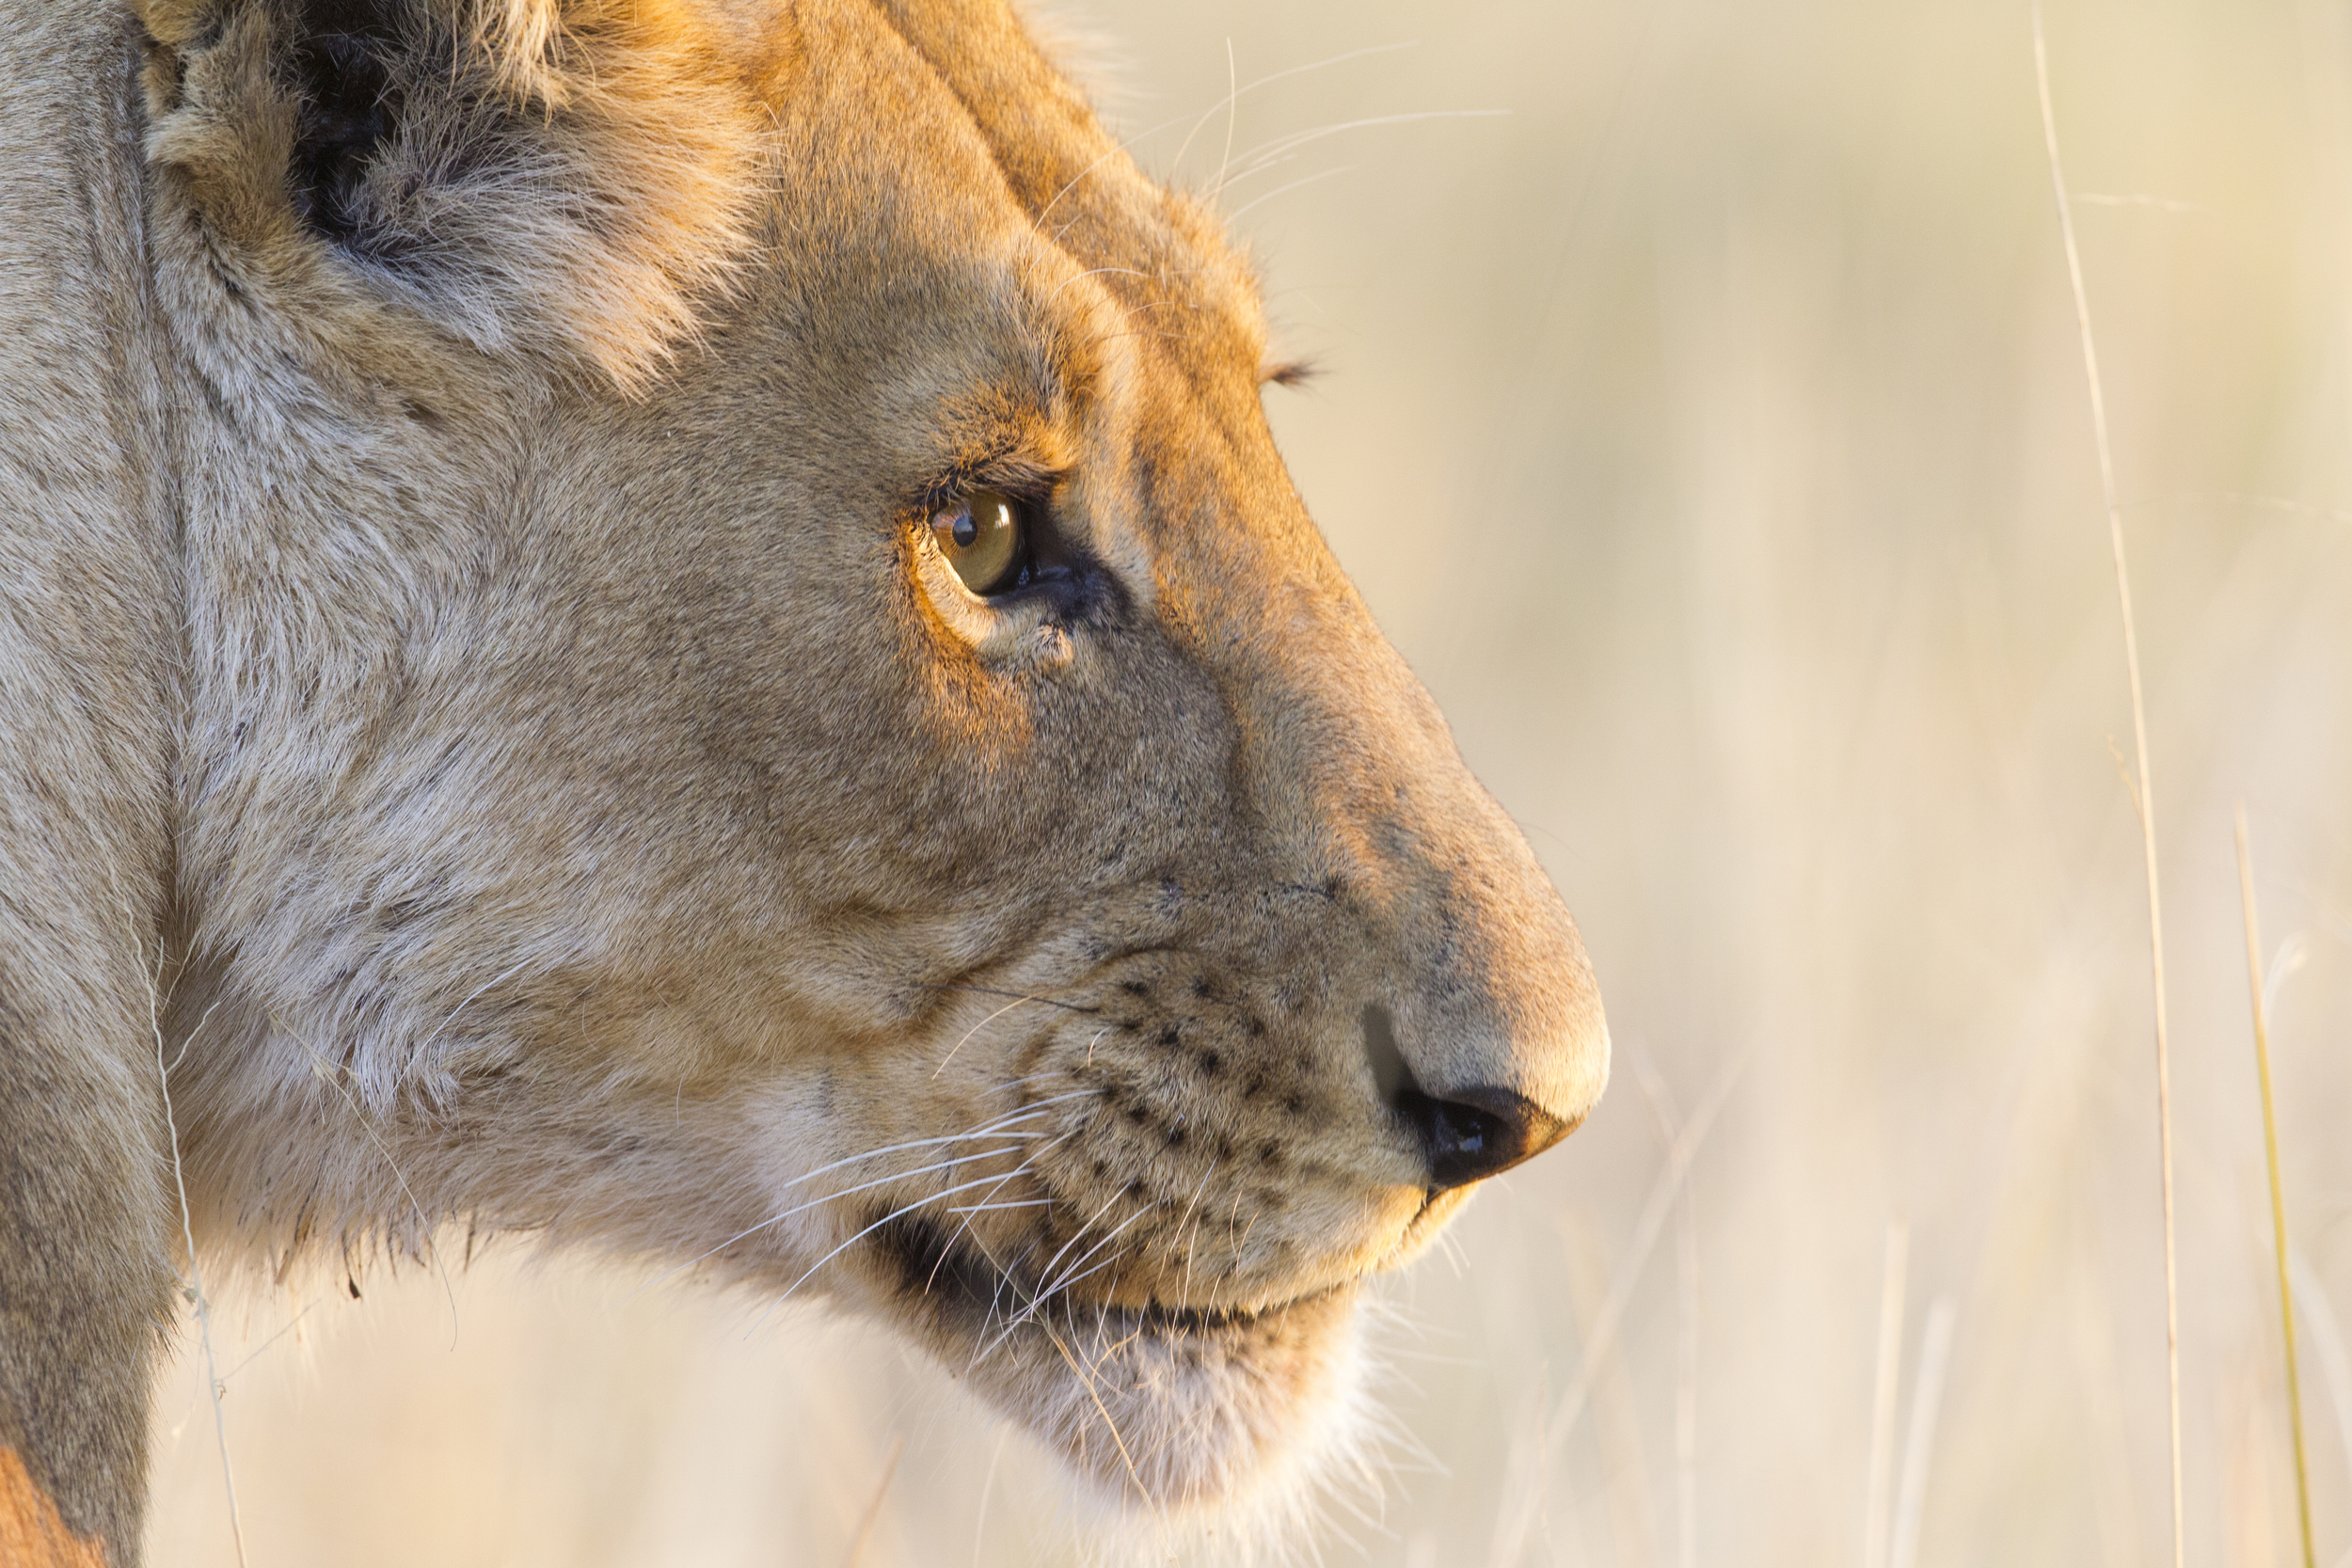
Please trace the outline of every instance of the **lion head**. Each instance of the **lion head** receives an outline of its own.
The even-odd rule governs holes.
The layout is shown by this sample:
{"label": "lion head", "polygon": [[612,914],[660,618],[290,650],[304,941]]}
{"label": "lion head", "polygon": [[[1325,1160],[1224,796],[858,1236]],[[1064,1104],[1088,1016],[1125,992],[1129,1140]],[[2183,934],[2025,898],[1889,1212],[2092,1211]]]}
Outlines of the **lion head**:
{"label": "lion head", "polygon": [[1232,1503],[1313,1464],[1347,1425],[1361,1284],[1423,1247],[1474,1183],[1553,1144],[1594,1106],[1609,1059],[1598,992],[1563,903],[1335,562],[1285,475],[1260,403],[1272,364],[1256,278],[1208,204],[1142,175],[1003,0],[141,0],[145,223],[184,626],[171,747],[169,1079],[199,1243],[272,1260],[371,1237],[415,1247],[445,1224],[537,1233],[885,1319],[1104,1489],[1163,1508]]}

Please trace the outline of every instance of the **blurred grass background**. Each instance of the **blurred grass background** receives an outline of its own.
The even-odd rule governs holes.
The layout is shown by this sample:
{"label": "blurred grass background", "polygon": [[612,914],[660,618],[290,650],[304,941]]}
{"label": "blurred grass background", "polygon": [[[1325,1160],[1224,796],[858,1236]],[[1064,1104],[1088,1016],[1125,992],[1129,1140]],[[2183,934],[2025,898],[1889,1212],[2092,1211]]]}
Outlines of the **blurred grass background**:
{"label": "blurred grass background", "polygon": [[[1374,1523],[1340,1519],[1325,1556],[1387,1565],[2148,1563],[2168,1549],[2164,1324],[2144,903],[2136,825],[2119,766],[2131,725],[2086,397],[2036,110],[2027,8],[1976,0],[1493,0],[1452,5],[1093,1],[1064,19],[1106,40],[1105,103],[1123,132],[1186,117],[1136,147],[1147,166],[1205,186],[1224,157],[1221,116],[1169,160],[1230,83],[1394,44],[1264,85],[1238,101],[1233,161],[1274,137],[1381,117],[1504,109],[1334,131],[1227,194],[1263,262],[1286,348],[1322,361],[1319,383],[1268,396],[1301,489],[1375,612],[1443,705],[1473,767],[1525,826],[1577,913],[1604,985],[1619,1055],[1611,1097],[1567,1147],[1494,1184],[1436,1256],[1392,1284],[1391,1405],[1419,1440]],[[2352,20],[2340,4],[2053,1],[2053,85],[2103,362],[2138,596],[2172,965],[2189,1558],[2200,1564],[2286,1563],[2296,1536],[2229,814],[2246,801],[2277,983],[2273,1017],[2322,1564],[2352,1547]],[[1075,1561],[1049,1469],[913,1357],[814,1313],[753,1328],[755,1310],[587,1266],[491,1257],[454,1282],[373,1272],[364,1295],[226,1303],[224,1412],[253,1566],[843,1563],[874,1497],[866,1565]],[[231,1561],[211,1422],[190,1335],[159,1406],[153,1561]],[[1745,1064],[1676,1190],[1667,1137]],[[1866,1561],[1875,1430],[1885,1550]],[[1554,1418],[1590,1361],[1590,1400],[1571,1427]],[[1894,1224],[1908,1240],[1898,1299],[1885,1264]],[[1882,1400],[1882,1318],[1901,1331]]]}

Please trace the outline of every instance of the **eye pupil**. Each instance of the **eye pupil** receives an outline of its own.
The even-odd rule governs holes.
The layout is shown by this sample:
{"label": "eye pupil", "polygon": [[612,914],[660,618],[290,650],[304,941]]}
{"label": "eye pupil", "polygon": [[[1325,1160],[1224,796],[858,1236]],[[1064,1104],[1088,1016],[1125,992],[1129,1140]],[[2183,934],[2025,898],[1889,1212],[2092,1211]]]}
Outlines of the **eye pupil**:
{"label": "eye pupil", "polygon": [[979,531],[978,525],[966,507],[955,518],[951,528],[952,536],[956,545],[961,547],[968,547],[977,540]]}

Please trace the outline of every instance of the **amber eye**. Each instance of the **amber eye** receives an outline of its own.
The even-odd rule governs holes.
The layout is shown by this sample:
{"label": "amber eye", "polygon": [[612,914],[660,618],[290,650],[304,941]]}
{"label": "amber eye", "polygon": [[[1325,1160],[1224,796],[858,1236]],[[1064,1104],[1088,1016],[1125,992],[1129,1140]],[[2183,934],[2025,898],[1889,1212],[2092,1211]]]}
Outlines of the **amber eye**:
{"label": "amber eye", "polygon": [[995,491],[978,489],[932,514],[930,525],[935,545],[966,586],[976,593],[986,594],[1012,586],[1025,553],[1020,510],[1009,497]]}

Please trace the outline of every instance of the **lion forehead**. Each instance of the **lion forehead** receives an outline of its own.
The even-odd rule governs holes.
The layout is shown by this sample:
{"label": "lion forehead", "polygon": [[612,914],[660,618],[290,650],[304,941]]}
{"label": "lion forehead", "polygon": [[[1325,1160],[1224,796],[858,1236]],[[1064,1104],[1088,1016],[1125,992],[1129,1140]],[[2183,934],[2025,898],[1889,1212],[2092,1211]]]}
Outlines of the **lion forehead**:
{"label": "lion forehead", "polygon": [[1104,128],[1086,96],[1010,9],[964,0],[889,0],[879,8],[895,32],[955,103],[994,168],[986,184],[1006,192],[1031,235],[1059,251],[1128,311],[1145,306],[1182,308],[1193,320],[1186,340],[1253,356],[1263,337],[1258,275],[1209,204],[1150,176]]}

